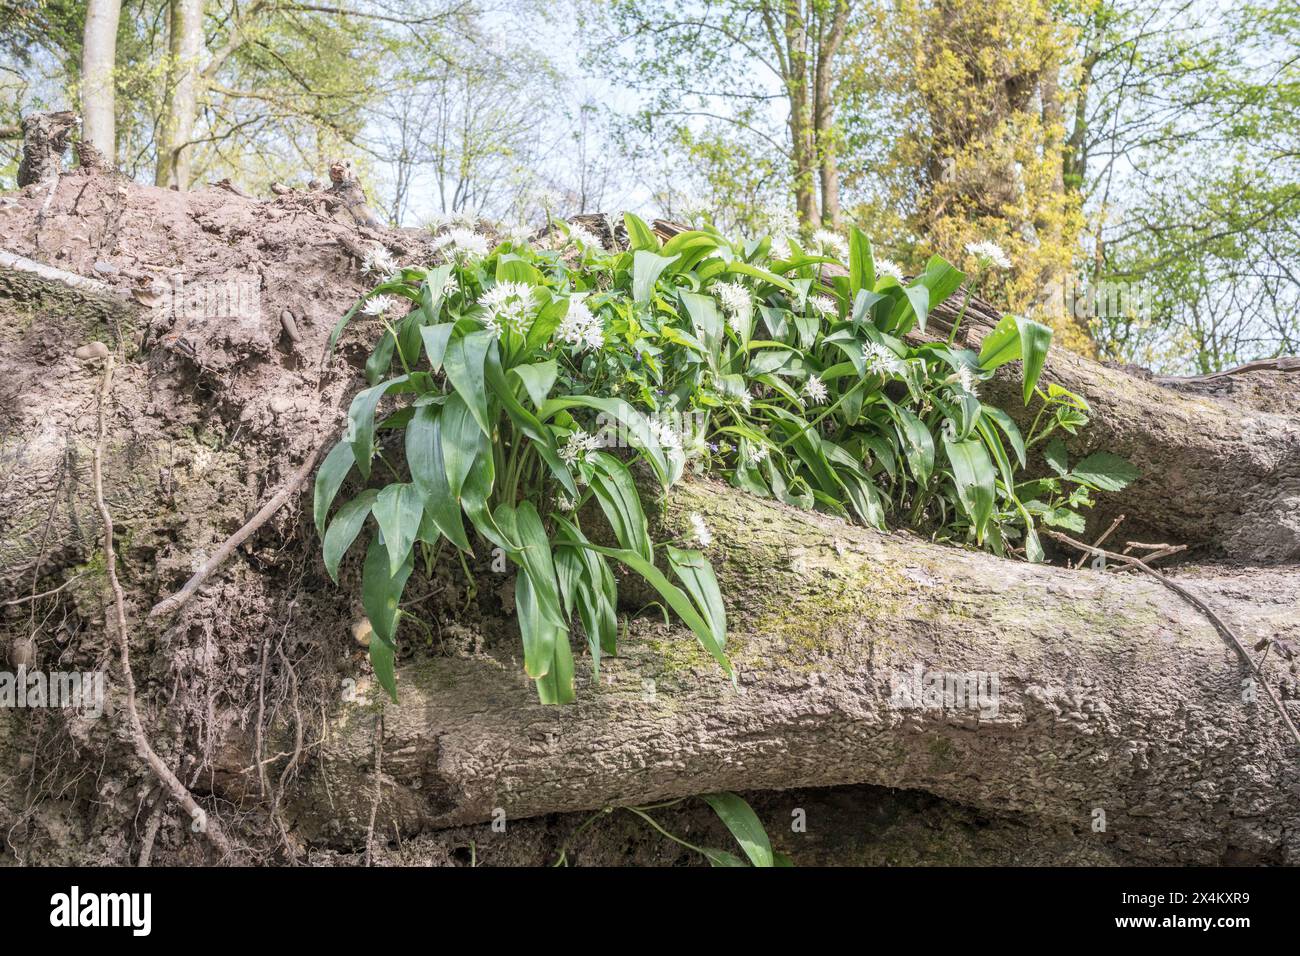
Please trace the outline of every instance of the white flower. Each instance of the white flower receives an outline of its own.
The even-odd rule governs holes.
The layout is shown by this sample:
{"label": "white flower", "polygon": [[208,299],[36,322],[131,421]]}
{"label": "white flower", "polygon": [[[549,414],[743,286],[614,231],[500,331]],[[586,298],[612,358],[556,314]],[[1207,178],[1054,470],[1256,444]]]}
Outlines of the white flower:
{"label": "white flower", "polygon": [[663,421],[651,421],[651,428],[660,447],[664,449],[675,449],[681,447],[681,438],[677,431],[668,423]]}
{"label": "white flower", "polygon": [[803,391],[810,399],[815,404],[820,404],[826,400],[828,394],[827,389],[818,376],[814,375],[810,375],[804,386]]}
{"label": "white flower", "polygon": [[549,214],[557,210],[560,206],[563,200],[560,194],[554,190],[547,188],[537,192],[535,198],[536,204]]}
{"label": "white flower", "polygon": [[1011,261],[1001,247],[992,241],[970,242],[966,246],[967,253],[979,259],[984,263],[993,265],[1001,269],[1010,269]]}
{"label": "white flower", "polygon": [[864,352],[868,370],[881,375],[902,374],[903,364],[892,350],[883,345],[873,342],[868,345]]}
{"label": "white flower", "polygon": [[787,236],[783,235],[773,239],[770,251],[770,257],[774,260],[789,260],[792,256],[792,250]]}
{"label": "white flower", "polygon": [[878,279],[886,275],[891,276],[902,282],[904,278],[903,272],[900,266],[888,258],[875,259],[875,271]]}
{"label": "white flower", "polygon": [[771,235],[784,239],[799,233],[799,221],[796,213],[787,207],[768,207],[763,211],[762,219]]}
{"label": "white flower", "polygon": [[488,250],[488,245],[485,237],[469,229],[463,228],[455,228],[437,239],[435,243],[435,248],[444,251],[451,259],[462,263],[472,258],[485,255]]}
{"label": "white flower", "polygon": [[689,519],[691,526],[691,538],[703,548],[707,548],[711,545],[713,538],[710,530],[702,517],[699,513],[691,513]]}
{"label": "white flower", "polygon": [[748,454],[748,459],[750,464],[758,464],[767,458],[769,453],[768,447],[764,445],[751,445]]}
{"label": "white flower", "polygon": [[834,316],[838,314],[838,308],[833,299],[825,295],[817,295],[808,299],[807,306],[824,316]]}
{"label": "white flower", "polygon": [[385,295],[379,295],[371,298],[365,302],[360,311],[365,315],[370,316],[379,316],[384,314],[390,310],[394,305],[394,301],[392,297]]}
{"label": "white flower", "polygon": [[957,373],[959,388],[973,396],[977,396],[976,376],[970,367],[962,364]]}
{"label": "white flower", "polygon": [[457,278],[454,274],[449,274],[441,290],[444,297],[452,296],[460,291],[460,287]]}
{"label": "white flower", "polygon": [[522,326],[531,305],[530,298],[532,287],[525,283],[509,281],[500,281],[480,297],[477,304],[486,310],[485,327],[499,335],[507,328],[522,332]]}
{"label": "white flower", "polygon": [[568,223],[568,241],[575,242],[584,248],[594,248],[602,251],[604,247],[600,239],[580,224]]}
{"label": "white flower", "polygon": [[728,317],[728,325],[739,334],[743,334],[752,311],[752,300],[749,292],[740,282],[732,282],[716,283],[713,289]]}
{"label": "white flower", "polygon": [[529,245],[533,234],[535,231],[531,226],[524,224],[520,224],[511,227],[506,233],[506,237],[515,247],[524,247]]}
{"label": "white flower", "polygon": [[705,198],[693,193],[688,192],[680,195],[673,205],[680,210],[680,215],[689,222],[694,222],[701,219],[707,220],[711,218],[711,203]]}
{"label": "white flower", "polygon": [[562,341],[584,351],[603,348],[605,342],[603,326],[601,321],[580,298],[574,297],[569,300],[568,311],[556,330],[556,336]]}
{"label": "white flower", "polygon": [[394,275],[398,271],[399,266],[387,248],[380,244],[368,250],[361,264],[362,272],[368,275],[379,275],[386,279]]}
{"label": "white flower", "polygon": [[557,508],[562,511],[569,512],[573,511],[577,504],[566,495],[561,494],[556,496],[555,503]]}
{"label": "white flower", "polygon": [[849,256],[847,244],[843,238],[828,230],[819,230],[812,235],[812,242],[823,254],[833,256],[842,261],[847,260]]}
{"label": "white flower", "polygon": [[569,435],[565,444],[559,451],[560,458],[567,464],[571,465],[585,458],[587,454],[598,449],[600,445],[599,440],[581,429],[577,429]]}

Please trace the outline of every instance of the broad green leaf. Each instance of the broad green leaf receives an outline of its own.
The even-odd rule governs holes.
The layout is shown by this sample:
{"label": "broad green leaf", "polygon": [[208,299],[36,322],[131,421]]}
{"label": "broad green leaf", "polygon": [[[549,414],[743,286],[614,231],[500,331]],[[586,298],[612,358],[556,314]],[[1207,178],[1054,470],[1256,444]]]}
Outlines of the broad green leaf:
{"label": "broad green leaf", "polygon": [[1044,448],[1043,455],[1046,463],[1058,476],[1065,477],[1068,471],[1068,454],[1064,443],[1057,437],[1053,437]]}
{"label": "broad green leaf", "polygon": [[391,389],[406,382],[409,376],[403,375],[363,390],[354,397],[350,405],[348,414],[349,428],[353,436],[351,443],[354,459],[363,478],[369,479],[373,453],[374,417],[377,406],[383,397]]}
{"label": "broad green leaf", "polygon": [[518,378],[524,387],[535,407],[540,408],[545,402],[558,374],[558,367],[555,359],[531,364],[517,365],[510,369],[510,373]]}
{"label": "broad green leaf", "polygon": [[775,863],[769,838],[757,816],[749,805],[736,794],[728,792],[708,795],[702,797],[721,818],[755,867],[773,867]]}
{"label": "broad green leaf", "polygon": [[468,407],[458,393],[453,393],[444,406],[440,418],[440,432],[442,452],[445,465],[449,490],[453,497],[459,498],[466,478],[473,466],[479,452],[481,431]]}
{"label": "broad green leaf", "polygon": [[371,540],[363,568],[362,602],[374,633],[371,640],[372,662],[386,665],[386,674],[376,669],[376,677],[396,702],[396,690],[392,670],[392,655],[376,660],[375,645],[382,642],[392,649],[395,645],[395,635],[399,611],[400,598],[413,567],[414,551],[409,553],[405,562],[395,574],[390,574],[387,551],[376,534]]}
{"label": "broad green leaf", "polygon": [[676,260],[676,256],[669,258],[647,251],[639,249],[634,252],[633,265],[633,301],[640,305],[649,302],[658,279],[665,269]]}
{"label": "broad green leaf", "polygon": [[340,441],[328,454],[319,468],[314,482],[313,507],[314,521],[318,534],[323,535],[330,506],[347,475],[355,462],[353,447],[346,441]]}
{"label": "broad green leaf", "polygon": [[649,561],[653,561],[653,552],[646,520],[634,480],[624,464],[613,456],[603,452],[596,452],[591,458],[595,466],[591,485],[619,544],[624,548],[635,551]]}
{"label": "broad green leaf", "polygon": [[899,406],[891,406],[891,411],[899,427],[905,459],[917,482],[922,487],[926,486],[933,471],[935,456],[935,446],[933,437],[924,423],[909,409]]}
{"label": "broad green leaf", "polygon": [[943,444],[953,471],[954,480],[958,496],[975,529],[977,541],[982,542],[988,523],[993,511],[995,492],[995,472],[987,451],[979,440],[952,441],[945,437]]}
{"label": "broad green leaf", "polygon": [[1041,373],[1052,338],[1052,330],[1046,326],[1020,316],[1006,315],[1001,319],[996,327],[984,338],[979,355],[979,365],[988,372],[1010,361],[1022,358],[1022,386],[1024,403],[1028,404]]}
{"label": "broad green leaf", "polygon": [[435,325],[422,327],[421,334],[425,347],[425,351],[433,372],[438,372],[442,367],[448,344],[452,333],[455,327],[455,323],[443,323]]}
{"label": "broad green leaf", "polygon": [[850,227],[850,290],[855,299],[861,291],[873,291],[875,287],[875,274],[874,257],[871,242],[863,232],[855,227]]}
{"label": "broad green leaf", "polygon": [[643,250],[650,251],[658,250],[660,246],[660,241],[654,232],[643,220],[631,213],[624,212],[624,219],[629,239],[629,249],[634,252]]}
{"label": "broad green leaf", "polygon": [[338,568],[342,558],[354,541],[364,524],[378,493],[373,489],[367,489],[341,507],[329,525],[324,537],[322,548],[324,564],[332,580],[338,584]]}
{"label": "broad green leaf", "polygon": [[709,621],[713,635],[719,646],[725,646],[727,629],[725,605],[711,564],[703,554],[696,550],[682,550],[667,544],[666,551],[669,565],[705,618]]}
{"label": "broad green leaf", "polygon": [[379,492],[372,509],[381,532],[389,557],[389,573],[394,576],[411,551],[419,528],[423,512],[423,496],[413,483],[395,483],[387,486]]}
{"label": "broad green leaf", "polygon": [[444,363],[447,378],[466,405],[485,436],[491,437],[492,425],[489,419],[488,394],[485,385],[484,366],[488,351],[494,344],[495,334],[487,330],[481,330],[462,336],[453,336],[447,346]]}
{"label": "broad green leaf", "polygon": [[442,448],[440,410],[437,406],[427,405],[417,408],[406,430],[406,456],[413,480],[423,497],[425,511],[441,533],[458,548],[469,553],[470,547],[461,516],[461,507],[450,487]]}

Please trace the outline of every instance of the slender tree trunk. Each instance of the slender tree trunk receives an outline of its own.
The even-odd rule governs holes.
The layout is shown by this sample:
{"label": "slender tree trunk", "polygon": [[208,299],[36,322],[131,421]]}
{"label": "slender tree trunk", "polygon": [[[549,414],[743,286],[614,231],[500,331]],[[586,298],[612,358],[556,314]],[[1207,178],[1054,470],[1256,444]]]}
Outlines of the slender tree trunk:
{"label": "slender tree trunk", "polygon": [[199,81],[198,63],[203,44],[203,0],[169,0],[169,56],[168,93],[158,152],[155,185],[181,190],[187,189],[191,180],[192,138],[196,118]]}
{"label": "slender tree trunk", "polygon": [[806,21],[798,4],[791,1],[786,8],[785,31],[788,68],[786,83],[791,108],[789,122],[794,170],[794,190],[798,215],[801,222],[814,226],[819,220],[815,180],[816,156],[812,103],[810,103],[808,41]]}
{"label": "slender tree trunk", "polygon": [[120,0],[87,0],[82,61],[82,107],[83,137],[103,153],[109,165],[115,164],[115,98],[114,73],[116,50],[116,38],[120,15]]}
{"label": "slender tree trunk", "polygon": [[841,216],[836,134],[834,128],[834,61],[846,35],[851,5],[848,0],[837,0],[834,16],[828,29],[819,36],[815,73],[815,91],[814,130],[820,179],[822,205],[821,216],[823,224],[837,231],[841,224]]}

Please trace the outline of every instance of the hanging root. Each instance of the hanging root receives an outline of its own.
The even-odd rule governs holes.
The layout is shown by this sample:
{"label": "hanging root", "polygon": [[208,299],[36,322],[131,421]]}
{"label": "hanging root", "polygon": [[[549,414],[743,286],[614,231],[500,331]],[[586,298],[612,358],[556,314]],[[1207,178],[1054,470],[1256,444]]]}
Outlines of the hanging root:
{"label": "hanging root", "polygon": [[162,785],[184,809],[222,858],[234,856],[231,844],[215,819],[210,819],[188,790],[157,754],[149,742],[136,706],[136,690],[130,662],[130,642],[125,610],[124,594],[116,573],[116,558],[113,540],[113,519],[104,499],[102,473],[102,463],[106,432],[106,407],[111,388],[114,358],[110,355],[104,361],[104,368],[97,399],[97,435],[92,462],[92,471],[95,501],[101,517],[104,533],[105,571],[113,594],[120,655],[120,663],[125,690],[125,708],[130,738],[138,756],[154,773]]}

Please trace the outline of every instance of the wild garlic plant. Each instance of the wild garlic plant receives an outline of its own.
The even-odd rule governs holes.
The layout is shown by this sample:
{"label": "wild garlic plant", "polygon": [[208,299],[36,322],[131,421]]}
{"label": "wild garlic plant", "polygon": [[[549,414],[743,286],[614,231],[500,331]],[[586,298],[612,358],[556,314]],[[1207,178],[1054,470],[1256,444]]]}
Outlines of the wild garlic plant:
{"label": "wild garlic plant", "polygon": [[[812,253],[789,237],[759,239],[734,243],[710,228],[687,231],[663,244],[643,221],[628,214],[629,250],[609,252],[584,231],[558,223],[560,239],[533,246],[517,235],[490,248],[483,236],[459,228],[444,234],[440,267],[402,268],[379,256],[380,282],[339,321],[329,349],[355,316],[368,316],[380,337],[365,367],[370,385],[350,403],[348,432],[318,469],[314,507],[326,568],[335,581],[342,558],[373,517],[362,573],[362,600],[373,630],[369,651],[379,683],[396,699],[394,658],[403,591],[419,559],[427,572],[445,544],[468,554],[481,544],[500,549],[516,567],[515,599],[526,670],[545,704],[574,700],[570,624],[580,621],[595,669],[617,646],[617,593],[611,560],[644,577],[728,675],[726,610],[706,551],[711,541],[706,516],[692,515],[688,542],[652,542],[633,464],[638,459],[663,493],[690,470],[719,476],[745,491],[883,528],[891,516],[945,538],[1042,560],[1034,519],[1060,523],[1091,502],[1076,489],[1112,487],[1124,479],[1125,462],[1089,460],[1046,481],[1017,482],[1029,448],[1056,430],[1073,431],[1086,422],[1086,402],[1057,387],[1036,387],[1052,333],[1039,323],[1008,315],[975,353],[946,342],[910,342],[904,337],[960,286],[965,275],[937,256],[911,282],[878,268],[865,235],[820,236]],[[979,384],[1014,359],[1023,363],[1023,400],[1044,402],[1028,441],[1007,412],[980,401]],[[593,541],[583,520],[601,514],[609,532]],[[344,482],[354,473],[356,491],[330,515]]]}

